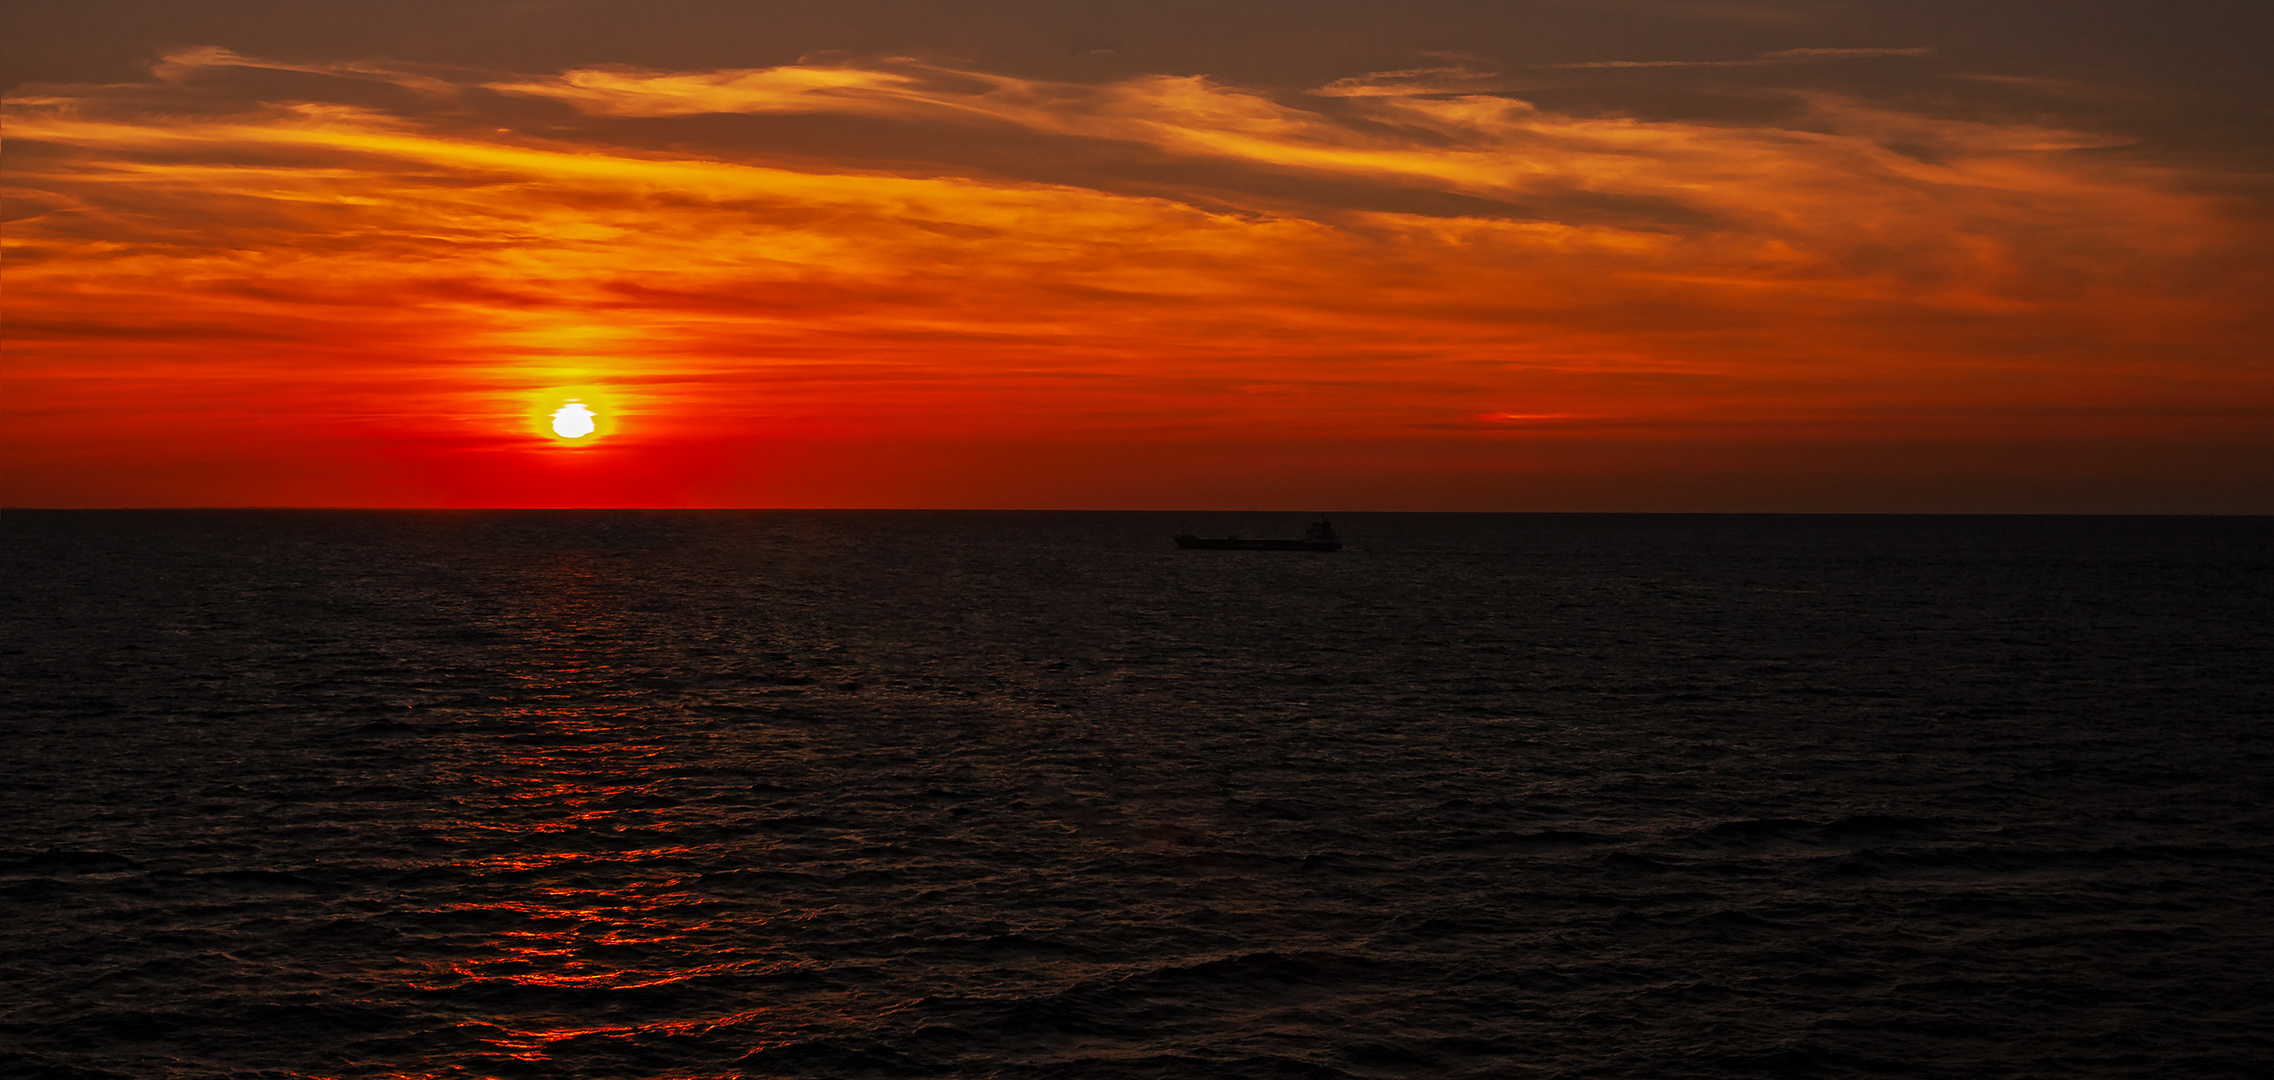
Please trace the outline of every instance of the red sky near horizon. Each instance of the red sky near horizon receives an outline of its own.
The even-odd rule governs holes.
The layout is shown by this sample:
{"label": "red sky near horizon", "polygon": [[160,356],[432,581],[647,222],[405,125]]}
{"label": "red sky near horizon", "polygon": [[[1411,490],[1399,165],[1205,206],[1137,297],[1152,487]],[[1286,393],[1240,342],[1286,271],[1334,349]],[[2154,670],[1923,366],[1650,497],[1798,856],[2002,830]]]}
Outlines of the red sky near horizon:
{"label": "red sky near horizon", "polygon": [[[1906,38],[1857,45],[1858,28],[1814,23],[1701,40],[1698,50],[1526,60],[1414,48],[1326,78],[1204,73],[1109,42],[1050,65],[872,50],[736,66],[568,50],[550,66],[297,43],[261,53],[257,33],[158,47],[126,77],[18,80],[5,101],[5,504],[14,505],[1250,507],[1496,510],[2274,511],[2274,373],[2268,366],[2269,235],[2264,164],[2205,142],[2175,147],[2092,86]],[[547,417],[573,398],[599,417],[591,436],[555,438]]]}

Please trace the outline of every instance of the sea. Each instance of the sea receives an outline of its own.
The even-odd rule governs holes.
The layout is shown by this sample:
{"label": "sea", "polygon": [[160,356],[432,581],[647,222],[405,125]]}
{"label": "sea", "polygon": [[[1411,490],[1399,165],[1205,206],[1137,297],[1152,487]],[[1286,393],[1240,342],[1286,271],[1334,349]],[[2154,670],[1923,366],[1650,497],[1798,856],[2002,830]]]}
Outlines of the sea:
{"label": "sea", "polygon": [[1269,513],[56,511],[0,512],[0,1075],[45,1078],[1367,1077],[2266,1077],[2274,1055],[2274,518],[1334,514],[1341,552],[1179,551],[1173,533],[1297,536],[1315,515]]}

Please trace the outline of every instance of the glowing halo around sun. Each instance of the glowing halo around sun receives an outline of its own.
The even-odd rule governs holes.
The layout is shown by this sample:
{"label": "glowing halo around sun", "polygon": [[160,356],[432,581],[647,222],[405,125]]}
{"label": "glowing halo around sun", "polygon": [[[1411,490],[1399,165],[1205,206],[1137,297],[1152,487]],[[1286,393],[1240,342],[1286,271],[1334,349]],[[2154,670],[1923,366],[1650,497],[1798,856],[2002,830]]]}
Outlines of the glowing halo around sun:
{"label": "glowing halo around sun", "polygon": [[592,434],[596,427],[593,413],[586,405],[573,398],[551,413],[551,429],[557,436],[568,439],[577,439]]}
{"label": "glowing halo around sun", "polygon": [[620,426],[627,415],[627,402],[615,388],[604,384],[585,382],[556,382],[542,389],[526,388],[516,410],[529,433],[554,448],[579,450],[606,442],[619,433]]}

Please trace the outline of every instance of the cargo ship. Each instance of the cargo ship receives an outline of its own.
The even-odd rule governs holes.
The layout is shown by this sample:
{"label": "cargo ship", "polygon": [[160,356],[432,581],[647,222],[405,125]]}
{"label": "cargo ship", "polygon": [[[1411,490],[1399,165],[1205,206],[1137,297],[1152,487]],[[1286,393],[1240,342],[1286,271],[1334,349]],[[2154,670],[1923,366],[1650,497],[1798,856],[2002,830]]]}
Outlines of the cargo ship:
{"label": "cargo ship", "polygon": [[1342,545],[1328,521],[1323,519],[1307,527],[1303,539],[1220,537],[1202,537],[1190,534],[1179,534],[1173,538],[1180,549],[1267,551],[1340,551]]}

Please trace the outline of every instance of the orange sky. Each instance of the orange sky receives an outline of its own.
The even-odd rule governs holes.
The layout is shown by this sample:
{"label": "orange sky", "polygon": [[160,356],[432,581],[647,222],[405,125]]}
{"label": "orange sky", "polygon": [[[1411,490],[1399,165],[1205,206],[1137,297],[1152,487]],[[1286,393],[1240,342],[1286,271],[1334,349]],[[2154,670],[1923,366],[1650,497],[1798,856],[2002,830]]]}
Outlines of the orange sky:
{"label": "orange sky", "polygon": [[[834,56],[743,68],[588,65],[520,73],[390,59],[276,59],[208,45],[174,47],[131,80],[18,84],[5,103],[5,501],[6,505],[753,506],[2267,512],[2274,509],[2274,374],[2268,362],[2269,241],[2262,175],[2041,110],[1951,108],[1804,79],[1751,91],[1763,108],[1705,117],[1545,105],[1509,72],[1459,56],[1273,88],[1202,74],[1125,72],[1087,81],[996,73],[964,61]],[[1769,49],[1718,62],[1747,73],[1933,63],[1930,48]],[[545,416],[572,396],[592,405],[602,430],[574,442],[547,436]]]}

